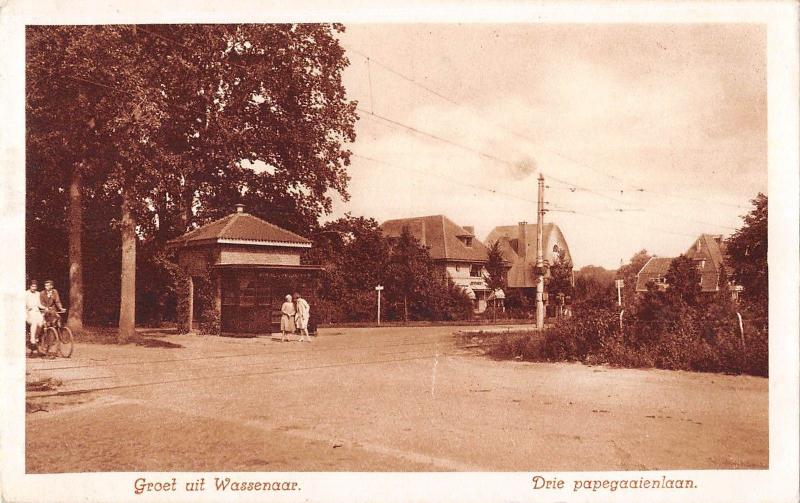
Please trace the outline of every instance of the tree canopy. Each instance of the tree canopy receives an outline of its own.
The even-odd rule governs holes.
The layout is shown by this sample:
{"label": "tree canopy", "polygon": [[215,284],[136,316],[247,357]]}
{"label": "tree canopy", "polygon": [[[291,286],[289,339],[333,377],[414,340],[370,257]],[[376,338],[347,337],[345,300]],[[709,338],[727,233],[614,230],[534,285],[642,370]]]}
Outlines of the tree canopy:
{"label": "tree canopy", "polygon": [[495,241],[487,245],[487,261],[485,265],[486,273],[486,281],[489,288],[493,291],[506,288],[507,280],[507,274],[508,264],[505,258],[499,241]]}
{"label": "tree canopy", "polygon": [[742,299],[751,306],[758,311],[759,315],[766,319],[768,307],[768,197],[760,192],[752,201],[753,208],[747,215],[743,216],[743,224],[726,242],[728,271],[735,284],[743,286]]}
{"label": "tree canopy", "polygon": [[[164,241],[230,211],[234,203],[245,202],[249,212],[304,234],[316,227],[317,218],[331,209],[331,193],[347,198],[349,151],[345,145],[355,140],[355,103],[347,99],[340,75],[348,63],[336,35],[345,29],[339,24],[274,24],[270,25],[172,25],[32,26],[27,29],[27,106],[28,242],[41,249],[43,234],[55,240],[46,247],[64,250],[65,228],[66,191],[76,172],[81,172],[82,192],[88,195],[80,205],[100,212],[91,218],[103,221],[96,228],[120,227],[121,237],[97,259],[113,259],[115,249],[122,253],[121,266],[106,268],[122,272],[124,295],[133,292],[131,263],[148,263],[144,270],[157,272]],[[33,276],[48,268],[49,253],[32,253],[26,266]],[[144,249],[145,257],[135,255],[137,242]],[[96,251],[87,246],[86,256]]]}

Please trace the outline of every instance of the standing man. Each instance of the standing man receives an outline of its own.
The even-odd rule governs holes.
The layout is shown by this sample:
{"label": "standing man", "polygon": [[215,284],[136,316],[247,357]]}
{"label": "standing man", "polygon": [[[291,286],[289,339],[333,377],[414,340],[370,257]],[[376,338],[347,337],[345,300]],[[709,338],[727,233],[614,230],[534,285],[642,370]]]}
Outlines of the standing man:
{"label": "standing man", "polygon": [[35,345],[38,331],[43,324],[42,308],[44,309],[40,301],[40,295],[38,291],[38,285],[36,281],[32,280],[29,285],[29,289],[26,293],[26,321],[30,326],[29,336],[31,345]]}
{"label": "standing man", "polygon": [[306,300],[301,297],[299,293],[295,292],[293,296],[296,307],[296,325],[300,332],[300,336],[298,341],[303,341],[304,335],[308,342],[312,342],[308,330],[308,324],[310,313],[310,306]]}
{"label": "standing man", "polygon": [[46,322],[51,322],[57,318],[57,312],[61,312],[64,311],[60,299],[58,291],[54,289],[54,281],[49,279],[44,282],[45,290],[41,292],[40,299],[40,304],[45,308],[44,318]]}

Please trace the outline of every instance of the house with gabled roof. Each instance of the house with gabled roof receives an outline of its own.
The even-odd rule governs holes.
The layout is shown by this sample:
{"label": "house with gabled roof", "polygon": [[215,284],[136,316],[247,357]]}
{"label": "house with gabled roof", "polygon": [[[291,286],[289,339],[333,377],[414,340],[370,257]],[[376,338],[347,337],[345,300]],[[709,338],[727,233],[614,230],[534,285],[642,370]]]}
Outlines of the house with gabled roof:
{"label": "house with gabled roof", "polygon": [[[518,225],[498,226],[491,231],[486,239],[487,243],[498,242],[505,258],[511,265],[507,277],[507,285],[509,289],[535,289],[537,280],[535,273],[537,254],[537,225],[519,221]],[[563,233],[555,223],[545,223],[542,230],[543,238],[543,250],[545,265],[550,266],[561,260],[567,260],[572,264],[572,259],[569,248]]]}
{"label": "house with gabled roof", "polygon": [[486,263],[488,250],[484,244],[476,238],[472,226],[459,226],[444,215],[431,215],[418,217],[387,220],[380,227],[384,235],[391,240],[400,237],[404,227],[425,247],[434,263],[441,267],[455,284],[463,289],[472,300],[476,312],[483,312],[486,308],[489,289],[485,277],[486,272],[484,267]]}
{"label": "house with gabled roof", "polygon": [[660,257],[652,256],[637,274],[636,287],[636,292],[644,292],[648,291],[648,285],[653,284],[662,289],[665,289],[667,284],[665,278],[673,259],[672,257]]}
{"label": "house with gabled roof", "polygon": [[299,291],[312,303],[316,295],[316,278],[321,266],[301,264],[301,253],[313,246],[310,240],[245,212],[243,205],[236,205],[235,212],[186,233],[168,242],[166,246],[176,252],[178,264],[189,279],[189,327],[201,314],[194,302],[196,282],[209,276],[212,282],[214,310],[220,315],[222,333],[268,333],[278,331],[281,304],[285,295]]}
{"label": "house with gabled roof", "polygon": [[[726,249],[722,235],[716,234],[701,234],[684,254],[688,258],[694,262],[700,277],[701,293],[713,293],[719,290],[720,275],[724,266],[724,260]],[[668,287],[665,277],[674,258],[662,257],[652,257],[642,268],[637,275],[636,292],[647,292],[649,283],[655,283],[659,288],[664,289]]]}
{"label": "house with gabled roof", "polygon": [[698,238],[685,253],[685,256],[694,261],[700,275],[701,291],[706,292],[714,292],[718,291],[721,271],[724,265],[724,259],[726,252],[726,246],[721,234],[701,234]]}

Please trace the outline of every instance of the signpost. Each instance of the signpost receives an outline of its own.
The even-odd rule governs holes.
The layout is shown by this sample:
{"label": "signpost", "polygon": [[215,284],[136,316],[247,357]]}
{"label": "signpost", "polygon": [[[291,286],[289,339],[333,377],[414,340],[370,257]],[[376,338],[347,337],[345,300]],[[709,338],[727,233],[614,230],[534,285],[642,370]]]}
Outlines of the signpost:
{"label": "signpost", "polygon": [[381,291],[385,288],[381,285],[379,285],[374,288],[377,292],[377,323],[378,327],[380,325],[381,315]]}
{"label": "signpost", "polygon": [[622,279],[618,279],[614,281],[618,292],[618,306],[621,306],[621,290],[624,286],[624,280]]}

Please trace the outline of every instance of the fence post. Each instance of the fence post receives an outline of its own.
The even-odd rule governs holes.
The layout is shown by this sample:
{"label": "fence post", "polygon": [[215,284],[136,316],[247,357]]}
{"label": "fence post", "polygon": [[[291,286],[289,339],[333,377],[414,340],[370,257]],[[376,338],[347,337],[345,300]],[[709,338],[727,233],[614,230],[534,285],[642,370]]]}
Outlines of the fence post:
{"label": "fence post", "polygon": [[741,340],[743,348],[745,345],[745,341],[743,327],[743,323],[741,314],[737,311],[738,322],[740,330],[740,331]]}

